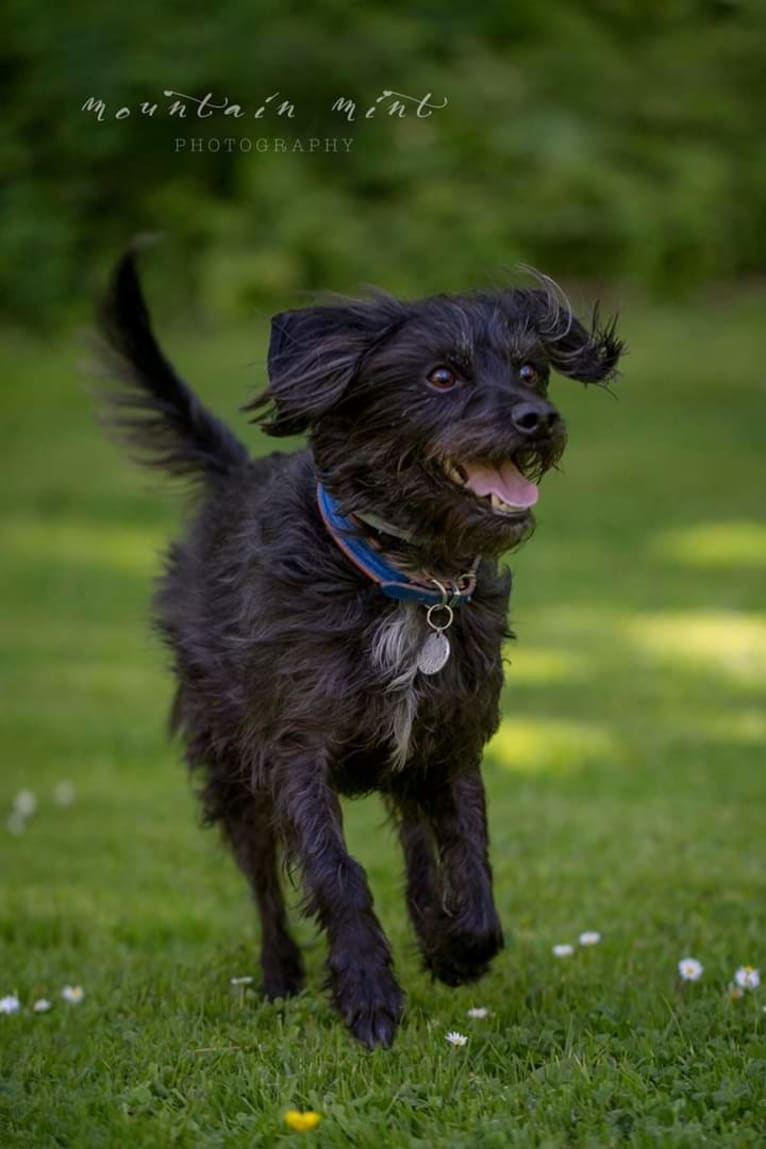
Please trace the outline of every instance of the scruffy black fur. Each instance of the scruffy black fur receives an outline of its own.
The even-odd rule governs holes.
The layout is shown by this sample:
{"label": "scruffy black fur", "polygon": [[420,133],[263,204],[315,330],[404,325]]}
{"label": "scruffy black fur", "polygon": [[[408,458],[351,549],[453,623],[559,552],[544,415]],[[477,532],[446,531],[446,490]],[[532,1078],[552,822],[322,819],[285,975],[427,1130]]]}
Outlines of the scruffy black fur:
{"label": "scruffy black fur", "polygon": [[[564,423],[546,396],[549,369],[585,382],[607,383],[614,376],[622,347],[613,324],[582,326],[550,280],[539,276],[540,287],[402,302],[381,294],[283,313],[272,321],[268,390],[249,404],[257,422],[274,436],[308,432],[309,449],[255,459],[178,377],[156,344],[130,253],[119,263],[102,310],[102,328],[121,387],[106,395],[111,427],[151,465],[197,482],[198,505],[182,539],[171,545],[155,599],[155,618],[173,657],[178,686],[171,721],[183,736],[189,765],[203,773],[205,819],[220,824],[252,889],[261,916],[263,987],[269,999],[296,993],[303,986],[303,960],[288,928],[280,880],[283,863],[301,875],[306,905],[329,938],[328,982],[334,1004],[354,1035],[369,1047],[391,1044],[404,1002],[363,869],[346,851],[338,795],[380,791],[396,822],[405,858],[408,908],[427,970],[450,986],[482,977],[504,940],[493,900],[481,766],[482,749],[498,725],[511,572],[498,569],[498,557],[531,533],[531,513],[502,514],[446,474],[444,463],[475,459],[496,466],[511,458],[526,477],[539,477],[559,459],[565,443]],[[325,528],[315,500],[319,477],[347,515],[374,514],[412,539],[358,524],[403,569],[451,581],[480,559],[474,599],[455,610],[450,659],[436,675],[419,672],[414,661],[428,632],[423,605],[393,601],[349,561]]]}

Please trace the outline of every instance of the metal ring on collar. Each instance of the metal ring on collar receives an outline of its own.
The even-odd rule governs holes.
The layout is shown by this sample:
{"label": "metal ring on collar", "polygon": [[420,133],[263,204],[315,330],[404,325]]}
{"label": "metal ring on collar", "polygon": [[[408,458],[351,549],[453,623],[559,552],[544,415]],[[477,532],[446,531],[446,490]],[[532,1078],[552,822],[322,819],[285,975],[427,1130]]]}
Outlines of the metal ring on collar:
{"label": "metal ring on collar", "polygon": [[[449,628],[454,620],[454,611],[447,603],[437,603],[429,606],[426,617],[428,624],[435,631],[440,632]],[[441,625],[437,624],[432,621],[432,616],[435,611],[440,611],[442,610],[446,611],[448,615],[447,621]]]}

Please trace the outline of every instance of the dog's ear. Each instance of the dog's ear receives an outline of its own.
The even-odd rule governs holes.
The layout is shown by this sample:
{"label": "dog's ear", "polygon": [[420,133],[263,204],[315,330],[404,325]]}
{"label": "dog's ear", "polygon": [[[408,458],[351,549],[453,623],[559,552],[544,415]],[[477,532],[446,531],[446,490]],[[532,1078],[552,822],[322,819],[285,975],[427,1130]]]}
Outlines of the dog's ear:
{"label": "dog's ear", "polygon": [[598,303],[594,306],[590,322],[587,327],[575,317],[565,300],[551,290],[538,289],[530,292],[533,303],[534,324],[544,346],[553,369],[560,374],[588,383],[607,384],[616,378],[618,362],[625,349],[624,341],[616,335],[617,316],[603,322],[600,317]]}
{"label": "dog's ear", "polygon": [[261,424],[263,430],[274,436],[294,435],[305,431],[339,402],[355,378],[365,356],[401,321],[400,308],[396,301],[381,294],[370,300],[348,301],[334,305],[309,307],[280,313],[272,319],[268,361],[269,387],[244,408],[251,411],[273,404],[273,410],[256,416],[253,421]]}

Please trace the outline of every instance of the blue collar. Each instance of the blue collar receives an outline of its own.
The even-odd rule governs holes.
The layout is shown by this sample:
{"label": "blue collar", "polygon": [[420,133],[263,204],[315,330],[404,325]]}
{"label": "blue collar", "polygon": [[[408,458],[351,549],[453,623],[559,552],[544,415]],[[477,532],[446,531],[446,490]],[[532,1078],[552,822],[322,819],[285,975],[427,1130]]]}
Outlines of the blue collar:
{"label": "blue collar", "polygon": [[443,605],[454,607],[471,600],[476,583],[477,558],[471,570],[456,581],[446,584],[426,574],[422,580],[414,579],[394,566],[365,538],[354,537],[351,533],[359,524],[339,513],[337,500],[318,482],[317,487],[318,506],[324,523],[335,542],[357,568],[378,584],[385,595],[398,600],[416,602],[428,605]]}

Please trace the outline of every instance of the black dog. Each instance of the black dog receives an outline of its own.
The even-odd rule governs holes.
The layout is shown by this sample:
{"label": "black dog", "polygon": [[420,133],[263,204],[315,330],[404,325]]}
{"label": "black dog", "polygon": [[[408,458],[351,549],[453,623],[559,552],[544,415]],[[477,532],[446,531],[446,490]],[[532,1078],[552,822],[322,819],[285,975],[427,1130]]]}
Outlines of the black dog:
{"label": "black dog", "polygon": [[481,763],[483,747],[498,725],[511,572],[499,572],[497,558],[530,534],[538,478],[559,459],[565,443],[564,422],[546,396],[550,369],[588,383],[613,379],[622,347],[612,323],[584,328],[544,277],[540,288],[402,302],[384,295],[287,312],[272,320],[268,389],[249,405],[256,421],[275,437],[308,431],[310,449],[254,459],[175,374],[156,344],[130,254],[119,264],[103,309],[103,329],[124,389],[110,396],[111,422],[155,466],[199,482],[199,507],[182,541],[172,544],[155,599],[156,619],[173,656],[178,685],[171,722],[183,735],[189,764],[204,771],[205,820],[221,823],[261,911],[264,990],[269,998],[292,994],[303,986],[302,957],[287,928],[279,861],[300,871],[307,911],[315,916],[329,940],[328,980],[334,1004],[356,1037],[370,1047],[391,1044],[404,1002],[363,869],[346,851],[338,795],[380,791],[396,821],[405,857],[408,908],[427,970],[450,986],[478,979],[504,943],[492,893]]}

